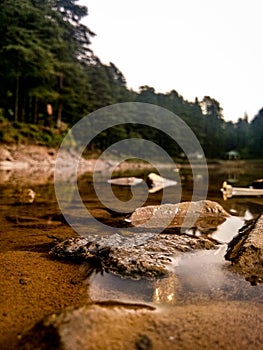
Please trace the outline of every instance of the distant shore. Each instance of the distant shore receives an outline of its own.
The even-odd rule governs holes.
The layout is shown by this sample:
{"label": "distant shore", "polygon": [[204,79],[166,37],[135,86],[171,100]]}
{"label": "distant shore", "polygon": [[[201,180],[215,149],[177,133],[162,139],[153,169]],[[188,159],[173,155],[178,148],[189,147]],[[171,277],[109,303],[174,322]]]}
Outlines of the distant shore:
{"label": "distant shore", "polygon": [[[28,182],[32,184],[39,184],[53,181],[54,170],[58,149],[35,145],[0,144],[0,171],[2,176],[0,178],[0,184],[4,184],[8,182],[21,181],[21,183]],[[143,171],[152,170],[153,166],[149,163],[142,161],[126,161],[120,162],[115,159],[102,160],[91,157],[87,159],[82,158],[79,164],[78,172],[79,174],[97,171],[110,174],[114,171],[116,173],[123,173],[131,171]],[[207,165],[208,169],[217,168],[235,168],[244,167],[247,163],[250,167],[253,161],[241,160],[231,161],[233,160],[208,160]],[[62,157],[65,162],[65,167],[63,164],[63,172],[65,177],[73,172],[72,165],[76,155],[74,152],[65,152]],[[203,168],[207,166],[204,162],[192,161],[191,164],[186,162],[174,163],[176,169],[194,167],[199,168]],[[158,167],[163,168],[171,168],[171,164],[158,163]]]}

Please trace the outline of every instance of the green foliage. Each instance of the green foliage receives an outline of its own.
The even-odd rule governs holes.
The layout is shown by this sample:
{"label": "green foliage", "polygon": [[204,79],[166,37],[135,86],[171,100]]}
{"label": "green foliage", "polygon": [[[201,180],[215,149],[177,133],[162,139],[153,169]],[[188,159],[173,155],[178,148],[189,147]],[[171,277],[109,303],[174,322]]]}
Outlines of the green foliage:
{"label": "green foliage", "polygon": [[[51,147],[59,147],[62,141],[66,134],[67,130],[60,130],[56,128],[52,128],[43,126],[39,126],[26,123],[16,122],[11,122],[7,120],[0,122],[0,143],[11,143],[26,144],[34,144],[46,146]],[[74,146],[74,140],[72,136],[71,142],[68,146]]]}
{"label": "green foliage", "polygon": [[[88,13],[87,8],[78,4],[76,0],[1,0],[0,5],[0,115],[0,142],[38,143],[52,146],[59,145],[66,130],[62,128],[64,122],[71,126],[84,116],[104,106],[121,102],[135,101],[159,105],[176,114],[186,122],[198,138],[208,158],[222,158],[228,150],[236,149],[244,157],[263,157],[263,109],[249,124],[247,115],[239,119],[237,123],[225,122],[222,109],[219,102],[209,96],[205,96],[202,101],[188,102],[175,90],[165,93],[157,93],[153,87],[146,85],[141,86],[138,93],[128,89],[122,72],[112,63],[105,65],[91,51],[91,38],[95,35],[89,28],[82,24],[82,20]],[[135,137],[151,140],[163,148],[173,157],[178,157],[182,151],[173,140],[156,129],[128,124],[114,127],[99,134],[90,144],[88,152],[103,151],[111,144],[121,139]],[[74,135],[70,143],[74,144]],[[162,123],[161,119],[157,122]]]}
{"label": "green foliage", "polygon": [[[54,113],[58,113],[60,104],[67,96],[68,91],[64,92],[64,84],[70,85],[72,89],[77,87],[68,72],[72,71],[80,71],[79,56],[87,61],[91,54],[88,48],[90,42],[89,37],[94,34],[79,22],[87,13],[86,8],[75,4],[75,1],[42,1],[20,0],[3,0],[0,5],[0,14],[1,18],[0,27],[1,40],[0,45],[0,78],[3,83],[0,88],[0,105],[5,111],[12,110],[13,119],[28,122],[37,122],[39,114],[46,113],[46,105],[51,102],[54,107]],[[81,79],[85,80],[82,74]]]}

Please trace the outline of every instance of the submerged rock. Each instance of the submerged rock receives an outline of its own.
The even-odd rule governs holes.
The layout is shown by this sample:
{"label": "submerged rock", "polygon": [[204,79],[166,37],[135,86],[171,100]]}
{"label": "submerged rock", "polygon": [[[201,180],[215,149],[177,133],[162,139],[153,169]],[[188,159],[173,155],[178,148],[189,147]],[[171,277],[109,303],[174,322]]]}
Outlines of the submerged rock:
{"label": "submerged rock", "polygon": [[[211,228],[215,228],[226,220],[230,215],[225,211],[221,205],[214,201],[204,200],[205,201],[188,202],[184,202],[176,204],[165,204],[157,206],[154,205],[137,208],[127,221],[131,223],[134,226],[138,226],[155,228],[164,226],[169,227],[181,227],[183,226],[189,228],[193,226],[193,223],[198,229]],[[188,227],[189,220],[186,219],[190,219],[190,223]]]}
{"label": "submerged rock", "polygon": [[19,195],[19,201],[24,204],[31,203],[33,203],[35,199],[36,195],[36,193],[30,188],[26,188],[22,190]]}
{"label": "submerged rock", "polygon": [[211,249],[216,247],[215,241],[207,238],[191,236],[184,234],[166,234],[144,233],[136,233],[133,237],[125,238],[116,233],[110,236],[104,237],[97,237],[93,235],[85,237],[75,237],[58,244],[50,252],[53,256],[67,259],[88,261],[94,264],[97,269],[115,274],[123,277],[135,279],[145,278],[152,279],[158,277],[167,275],[175,257],[181,252],[193,251],[195,249]]}
{"label": "submerged rock", "polygon": [[178,182],[176,181],[164,178],[154,173],[150,173],[147,178],[147,182],[149,186],[149,193],[155,193],[167,187],[174,186],[178,184]]}
{"label": "submerged rock", "polygon": [[228,245],[228,249],[225,255],[225,259],[231,261],[236,269],[240,272],[245,275],[247,280],[251,282],[251,284],[263,283],[263,214],[258,219],[250,222],[246,225],[240,229],[238,234]]}

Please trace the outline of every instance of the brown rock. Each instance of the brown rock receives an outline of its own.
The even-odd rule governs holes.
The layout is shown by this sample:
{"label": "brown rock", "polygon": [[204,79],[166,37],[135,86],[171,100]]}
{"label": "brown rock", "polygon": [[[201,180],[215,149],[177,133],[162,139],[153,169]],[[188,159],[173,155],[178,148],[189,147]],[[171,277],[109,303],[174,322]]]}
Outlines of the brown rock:
{"label": "brown rock", "polygon": [[206,238],[187,235],[185,234],[165,234],[143,233],[136,233],[132,238],[123,238],[118,234],[114,234],[110,236],[97,238],[93,235],[86,237],[75,237],[58,244],[50,251],[53,256],[70,260],[77,260],[88,261],[95,264],[96,268],[127,278],[137,279],[144,278],[152,279],[169,274],[168,273],[174,257],[178,256],[180,252],[185,252],[192,251],[196,249],[212,249],[216,247],[215,241]]}
{"label": "brown rock", "polygon": [[[211,228],[215,227],[224,222],[226,218],[230,216],[223,208],[221,205],[216,202],[205,200],[204,201],[190,202],[184,202],[176,204],[165,204],[157,206],[149,206],[137,208],[127,221],[131,222],[132,226],[150,227],[155,228],[164,226],[167,227],[181,227],[183,226],[189,228],[195,226],[202,229],[207,227]],[[188,218],[185,218],[187,214]]]}
{"label": "brown rock", "polygon": [[12,161],[14,160],[11,154],[8,149],[4,148],[5,147],[0,147],[0,162],[3,161]]}
{"label": "brown rock", "polygon": [[243,350],[262,349],[263,337],[262,329],[263,315],[263,306],[236,302],[219,302],[211,304],[177,306],[155,311],[142,305],[116,304],[106,304],[86,306],[79,308],[66,310],[59,314],[53,314],[45,318],[32,328],[22,339],[19,349],[24,350],[102,350],[157,349],[171,349],[175,350],[186,349],[220,349],[229,350],[238,349]]}
{"label": "brown rock", "polygon": [[231,261],[236,269],[240,272],[245,275],[247,280],[253,284],[262,283],[263,281],[263,214],[258,219],[251,222],[239,230],[239,234],[229,243],[227,253],[226,251],[225,259]]}

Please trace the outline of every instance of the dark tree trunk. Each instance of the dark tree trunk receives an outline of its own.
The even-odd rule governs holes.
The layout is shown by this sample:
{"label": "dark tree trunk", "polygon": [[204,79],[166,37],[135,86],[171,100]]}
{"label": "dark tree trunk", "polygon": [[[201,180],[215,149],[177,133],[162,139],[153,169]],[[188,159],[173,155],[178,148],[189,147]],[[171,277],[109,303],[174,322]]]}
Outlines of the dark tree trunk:
{"label": "dark tree trunk", "polygon": [[61,127],[62,115],[63,103],[62,105],[61,95],[63,87],[63,74],[59,74],[59,89],[60,97],[58,105],[58,109],[57,122],[57,127],[59,128]]}
{"label": "dark tree trunk", "polygon": [[34,97],[34,101],[33,112],[33,123],[36,124],[37,124],[38,120],[38,98],[36,97]]}
{"label": "dark tree trunk", "polygon": [[15,102],[14,115],[14,119],[17,123],[18,119],[19,105],[19,77],[18,75],[16,79],[15,96]]}

